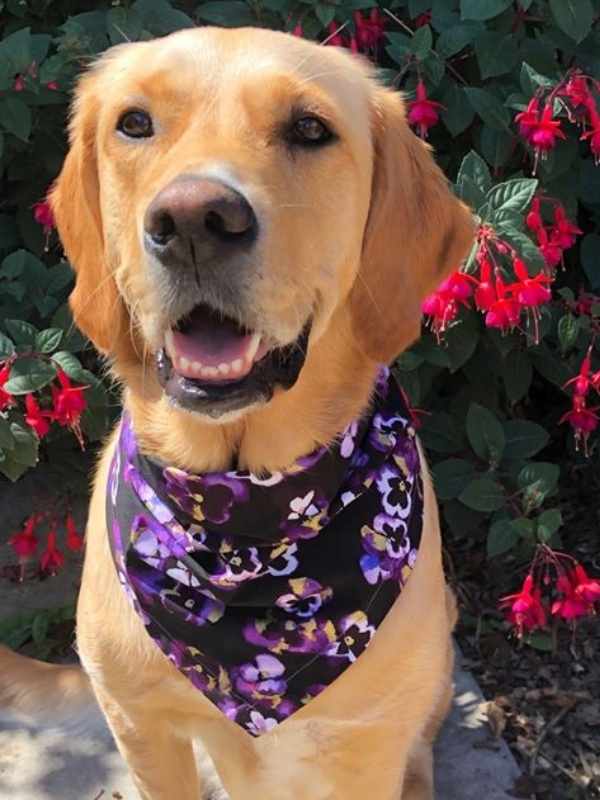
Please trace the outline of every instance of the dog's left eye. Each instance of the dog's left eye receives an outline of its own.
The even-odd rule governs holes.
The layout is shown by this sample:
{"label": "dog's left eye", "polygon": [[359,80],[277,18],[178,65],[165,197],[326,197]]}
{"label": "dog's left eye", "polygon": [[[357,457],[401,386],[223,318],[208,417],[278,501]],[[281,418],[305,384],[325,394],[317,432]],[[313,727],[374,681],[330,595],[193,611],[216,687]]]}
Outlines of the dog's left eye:
{"label": "dog's left eye", "polygon": [[315,145],[322,144],[330,140],[334,136],[329,129],[318,117],[306,116],[297,120],[294,124],[292,130],[293,137],[297,143],[302,144]]}
{"label": "dog's left eye", "polygon": [[147,138],[152,136],[154,132],[152,120],[150,116],[147,112],[139,110],[131,110],[124,113],[119,119],[117,126],[117,130],[130,138]]}

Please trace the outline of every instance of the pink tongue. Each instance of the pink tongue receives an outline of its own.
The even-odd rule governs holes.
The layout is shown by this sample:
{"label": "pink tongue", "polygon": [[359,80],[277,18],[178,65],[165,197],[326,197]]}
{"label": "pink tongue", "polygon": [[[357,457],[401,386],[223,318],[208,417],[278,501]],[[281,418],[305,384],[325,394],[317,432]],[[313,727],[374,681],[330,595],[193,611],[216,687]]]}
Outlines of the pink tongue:
{"label": "pink tongue", "polygon": [[173,344],[178,356],[193,361],[200,362],[203,366],[216,367],[222,363],[229,363],[238,359],[243,359],[248,350],[252,336],[251,334],[242,334],[236,323],[231,320],[221,318],[197,308],[193,313],[190,319],[185,326],[185,333],[177,330],[172,330]]}

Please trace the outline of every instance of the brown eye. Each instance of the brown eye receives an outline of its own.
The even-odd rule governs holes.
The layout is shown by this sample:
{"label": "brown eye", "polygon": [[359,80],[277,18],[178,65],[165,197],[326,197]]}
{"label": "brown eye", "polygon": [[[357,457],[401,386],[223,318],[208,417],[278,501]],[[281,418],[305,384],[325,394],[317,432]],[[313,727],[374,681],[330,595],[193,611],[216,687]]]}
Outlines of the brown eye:
{"label": "brown eye", "polygon": [[149,114],[140,110],[131,110],[124,113],[120,118],[117,124],[117,130],[130,138],[147,138],[152,136],[154,132],[153,127],[152,120]]}
{"label": "brown eye", "polygon": [[293,127],[293,131],[294,137],[299,144],[317,145],[322,144],[328,141],[332,138],[332,133],[321,120],[315,117],[306,116],[301,118],[296,121]]}

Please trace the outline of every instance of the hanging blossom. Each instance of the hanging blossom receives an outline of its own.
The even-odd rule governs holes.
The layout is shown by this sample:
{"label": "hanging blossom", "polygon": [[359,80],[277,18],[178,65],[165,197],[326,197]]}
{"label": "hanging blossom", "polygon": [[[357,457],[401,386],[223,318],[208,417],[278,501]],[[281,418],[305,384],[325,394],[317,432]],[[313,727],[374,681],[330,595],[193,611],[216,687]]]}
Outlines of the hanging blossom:
{"label": "hanging blossom", "polygon": [[15,405],[16,401],[13,395],[4,388],[9,379],[11,368],[9,363],[5,363],[0,369],[0,412],[4,411],[9,408]]}
{"label": "hanging blossom", "polygon": [[410,125],[416,128],[419,136],[424,139],[427,138],[429,129],[434,126],[439,122],[439,108],[443,108],[442,103],[428,99],[426,87],[423,81],[420,78],[416,87],[416,99],[409,102],[407,118]]}
{"label": "hanging blossom", "polygon": [[[563,261],[564,252],[575,244],[576,238],[583,233],[567,216],[564,207],[555,199],[537,195],[533,200],[530,210],[526,217],[526,225],[535,237],[539,248],[546,263],[550,276]],[[545,225],[542,215],[542,201],[553,208],[553,225]]]}
{"label": "hanging blossom", "polygon": [[45,235],[49,235],[56,226],[54,216],[49,201],[45,199],[34,204],[32,208],[35,221],[42,226]]}
{"label": "hanging blossom", "polygon": [[386,19],[378,7],[374,7],[365,17],[359,10],[353,13],[354,33],[349,35],[344,32],[346,25],[333,21],[327,26],[328,35],[323,42],[326,46],[335,46],[347,48],[353,53],[362,53],[376,60],[380,43],[384,39]]}
{"label": "hanging blossom", "polygon": [[499,602],[500,609],[504,611],[507,621],[514,627],[518,637],[546,626],[551,617],[562,619],[574,626],[579,618],[595,614],[600,600],[600,580],[590,577],[583,566],[569,555],[554,550],[546,545],[538,545],[530,569],[519,591],[503,598]]}
{"label": "hanging blossom", "polygon": [[83,538],[78,531],[73,517],[71,511],[69,511],[65,519],[66,540],[66,544],[69,550],[76,552],[80,551],[83,547]]}
{"label": "hanging blossom", "polygon": [[598,427],[600,420],[598,414],[600,406],[589,406],[589,398],[592,393],[600,394],[600,370],[592,373],[592,360],[593,342],[589,347],[577,375],[565,383],[564,389],[571,387],[573,391],[571,409],[561,417],[559,424],[568,423],[573,430],[577,450],[582,444],[585,455],[588,456],[588,441],[590,436]]}
{"label": "hanging blossom", "polygon": [[42,571],[51,575],[56,575],[63,566],[65,562],[65,557],[63,553],[58,547],[56,541],[57,533],[55,524],[53,524],[47,536],[46,547],[40,559],[40,567]]}

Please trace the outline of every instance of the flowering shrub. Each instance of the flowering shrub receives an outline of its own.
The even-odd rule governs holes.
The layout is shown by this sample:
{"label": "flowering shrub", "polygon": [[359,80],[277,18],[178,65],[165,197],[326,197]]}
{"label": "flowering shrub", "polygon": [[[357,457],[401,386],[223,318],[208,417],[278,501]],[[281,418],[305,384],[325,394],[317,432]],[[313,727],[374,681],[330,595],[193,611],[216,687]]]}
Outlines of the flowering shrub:
{"label": "flowering shrub", "polygon": [[[203,3],[148,0],[95,4],[42,0],[27,4],[8,2],[3,9],[4,27],[0,47],[0,180],[0,472],[14,481],[41,456],[50,458],[55,445],[70,428],[79,440],[101,438],[109,419],[107,398],[93,353],[73,327],[65,302],[72,283],[44,197],[63,159],[66,108],[74,77],[96,54],[113,44],[160,35],[195,24],[268,26],[362,54],[377,64],[382,80],[406,92],[409,122],[417,134],[429,140],[458,194],[471,205],[479,220],[478,238],[470,257],[423,305],[428,326],[419,342],[399,359],[396,367],[415,412],[432,465],[444,524],[451,535],[484,546],[490,559],[507,558],[534,565],[518,598],[525,611],[506,606],[519,631],[526,632],[555,614],[570,620],[565,602],[586,580],[549,548],[562,547],[562,489],[573,465],[585,472],[591,497],[599,461],[598,424],[600,297],[600,166],[600,0],[394,0],[388,4],[362,0],[328,3],[311,0],[212,0]],[[554,605],[544,608],[538,566],[552,558],[557,570]],[[31,519],[14,541],[20,558],[34,557]],[[59,569],[54,523],[49,520],[44,569]],[[585,602],[588,611],[597,600],[593,591]]]}

